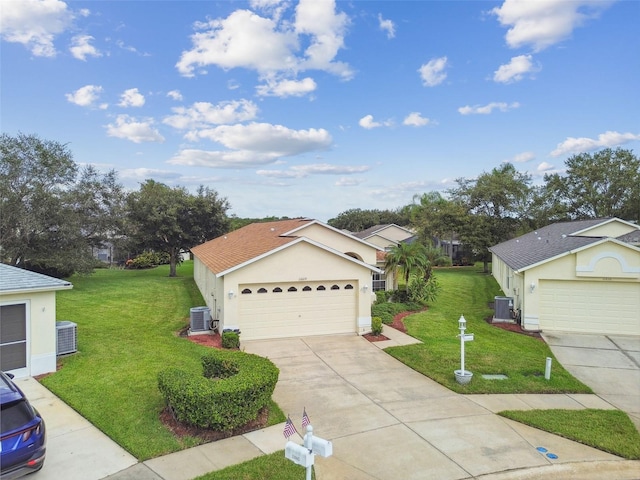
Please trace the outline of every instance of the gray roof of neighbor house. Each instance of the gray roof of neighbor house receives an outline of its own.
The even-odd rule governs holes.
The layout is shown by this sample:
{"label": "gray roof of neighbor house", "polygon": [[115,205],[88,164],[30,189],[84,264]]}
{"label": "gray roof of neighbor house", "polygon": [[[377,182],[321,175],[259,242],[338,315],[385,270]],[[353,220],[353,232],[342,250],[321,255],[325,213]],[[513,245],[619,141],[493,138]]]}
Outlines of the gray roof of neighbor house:
{"label": "gray roof of neighbor house", "polygon": [[500,258],[512,269],[519,270],[582,247],[598,242],[605,237],[574,236],[575,233],[611,220],[610,218],[605,218],[556,223],[499,244],[488,249]]}
{"label": "gray roof of neighbor house", "polygon": [[70,282],[16,267],[0,263],[0,294],[29,291],[46,291],[66,289],[74,287]]}

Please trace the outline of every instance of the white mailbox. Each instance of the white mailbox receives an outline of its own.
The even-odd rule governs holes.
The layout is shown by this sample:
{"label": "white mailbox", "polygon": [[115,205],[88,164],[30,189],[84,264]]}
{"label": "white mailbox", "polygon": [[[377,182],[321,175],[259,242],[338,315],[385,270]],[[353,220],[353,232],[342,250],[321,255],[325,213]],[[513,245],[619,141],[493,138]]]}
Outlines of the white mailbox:
{"label": "white mailbox", "polygon": [[298,465],[305,467],[309,467],[313,465],[313,454],[306,447],[302,446],[288,440],[285,447],[285,457],[293,462]]}
{"label": "white mailbox", "polygon": [[332,442],[315,436],[312,439],[312,449],[313,453],[321,456],[326,458],[332,455]]}

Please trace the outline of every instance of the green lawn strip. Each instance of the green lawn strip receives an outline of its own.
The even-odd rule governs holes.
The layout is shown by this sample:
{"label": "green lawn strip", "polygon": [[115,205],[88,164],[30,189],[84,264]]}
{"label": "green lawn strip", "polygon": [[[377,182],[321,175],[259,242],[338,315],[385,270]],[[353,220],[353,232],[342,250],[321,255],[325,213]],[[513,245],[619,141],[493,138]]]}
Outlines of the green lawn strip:
{"label": "green lawn strip", "polygon": [[[493,312],[488,305],[500,291],[494,279],[475,267],[437,269],[435,273],[442,288],[437,300],[426,311],[413,314],[404,319],[408,333],[424,343],[415,345],[387,348],[385,351],[417,371],[422,373],[454,391],[461,393],[592,393],[591,389],[570,375],[555,359],[546,343],[538,339],[496,328],[485,321]],[[462,314],[467,321],[467,333],[474,333],[474,341],[465,343],[465,369],[474,373],[471,383],[464,387],[456,382],[453,371],[460,368],[460,346],[458,320]],[[553,359],[550,381],[544,379],[545,361],[548,356]],[[482,374],[502,374],[508,376],[507,380],[489,380],[482,378]]]}
{"label": "green lawn strip", "polygon": [[502,411],[499,415],[519,422],[563,437],[627,459],[635,460],[640,459],[640,434],[626,413],[618,410],[600,410],[596,409],[576,410],[534,410]]}
{"label": "green lawn strip", "polygon": [[[192,262],[187,262],[179,268],[177,278],[168,278],[168,266],[149,270],[97,270],[93,276],[72,278],[73,290],[57,292],[57,318],[72,321],[78,324],[78,353],[61,358],[59,371],[42,379],[42,383],[138,459],[144,460],[199,444],[196,438],[177,438],[162,425],[158,415],[165,404],[157,386],[157,375],[163,368],[174,366],[202,371],[200,357],[209,349],[176,336],[176,332],[187,324],[190,307],[204,304],[192,278]],[[286,420],[275,404],[269,420],[274,424]]]}
{"label": "green lawn strip", "polygon": [[[226,480],[230,479],[239,480],[270,480],[274,479],[283,480],[299,480],[304,478],[306,469],[285,458],[284,450],[267,455],[261,456],[243,463],[231,466],[224,469],[206,474],[198,477],[193,480]],[[315,478],[315,473],[314,471],[311,478]]]}

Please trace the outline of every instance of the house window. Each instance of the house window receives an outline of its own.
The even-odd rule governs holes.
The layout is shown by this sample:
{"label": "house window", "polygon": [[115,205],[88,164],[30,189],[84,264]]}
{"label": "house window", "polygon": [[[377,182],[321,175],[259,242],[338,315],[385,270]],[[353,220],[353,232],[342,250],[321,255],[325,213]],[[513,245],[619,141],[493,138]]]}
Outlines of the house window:
{"label": "house window", "polygon": [[288,289],[288,292],[297,292],[297,288],[292,286],[293,287],[289,287]]}
{"label": "house window", "polygon": [[0,362],[3,370],[12,370],[27,367],[26,324],[26,304],[17,304],[15,305],[8,305],[0,307],[0,315],[2,319],[2,327],[0,330]]}
{"label": "house window", "polygon": [[347,284],[345,287],[345,290],[352,290],[354,288],[351,284]]}
{"label": "house window", "polygon": [[303,291],[310,291],[312,290],[311,287],[307,286],[306,285],[303,289]]}
{"label": "house window", "polygon": [[283,290],[279,287],[277,287],[273,289],[273,292],[276,293],[281,293],[282,291]]}
{"label": "house window", "polygon": [[372,281],[373,291],[382,291],[386,290],[386,275],[383,273],[374,273],[373,276]]}
{"label": "house window", "polygon": [[261,288],[256,292],[259,293],[267,293],[267,289],[263,288]]}
{"label": "house window", "polygon": [[321,285],[319,286],[318,286],[316,290],[321,291],[325,291],[326,289],[327,288]]}
{"label": "house window", "polygon": [[339,290],[340,287],[339,286],[334,284],[331,288],[331,290]]}
{"label": "house window", "polygon": [[250,289],[246,288],[244,289],[243,289],[241,293],[244,294],[250,294],[253,292]]}

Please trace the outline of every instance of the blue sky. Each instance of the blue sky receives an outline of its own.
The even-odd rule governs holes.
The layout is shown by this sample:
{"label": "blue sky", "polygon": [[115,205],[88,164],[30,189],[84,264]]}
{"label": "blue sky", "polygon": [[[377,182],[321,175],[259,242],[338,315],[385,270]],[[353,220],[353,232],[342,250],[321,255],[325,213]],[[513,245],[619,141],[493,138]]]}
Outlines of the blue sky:
{"label": "blue sky", "polygon": [[325,221],[348,209],[394,209],[410,203],[414,195],[451,188],[459,177],[472,178],[507,161],[540,182],[544,173],[562,172],[565,160],[573,154],[617,146],[637,151],[640,144],[640,33],[640,2],[599,0],[409,1],[254,0],[250,1],[118,1],[2,0],[1,9],[1,124],[3,134],[26,133],[67,144],[78,164],[91,164],[104,171],[115,169],[126,188],[135,189],[146,178],[195,190],[200,183],[216,190],[232,205],[229,213],[240,217],[305,216]]}

